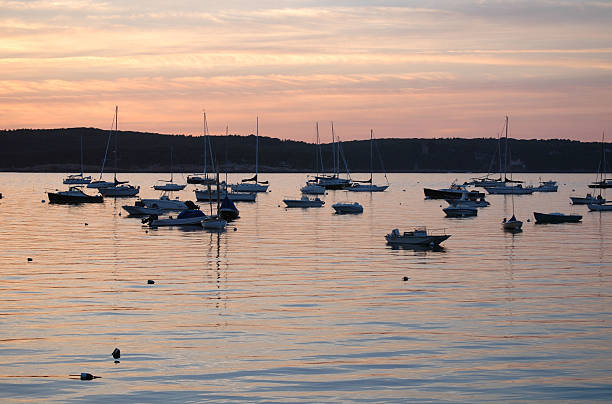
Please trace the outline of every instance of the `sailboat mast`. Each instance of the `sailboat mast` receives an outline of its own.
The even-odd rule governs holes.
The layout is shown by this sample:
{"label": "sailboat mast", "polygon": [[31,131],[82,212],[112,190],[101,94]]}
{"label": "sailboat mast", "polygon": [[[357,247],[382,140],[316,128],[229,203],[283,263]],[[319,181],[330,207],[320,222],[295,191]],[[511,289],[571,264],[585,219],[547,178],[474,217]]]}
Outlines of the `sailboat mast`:
{"label": "sailboat mast", "polygon": [[203,127],[204,147],[204,159],[203,172],[205,179],[206,177],[207,171],[207,144],[206,123],[206,114],[204,110],[203,112]]}
{"label": "sailboat mast", "polygon": [[258,149],[259,145],[258,136],[258,116],[256,119],[256,153],[255,172],[255,178],[256,184],[258,181],[258,177],[257,179],[258,173]]}
{"label": "sailboat mast", "polygon": [[80,142],[80,153],[81,171],[81,176],[83,176],[84,172],[83,174],[84,169],[83,164],[83,136],[81,133]]}
{"label": "sailboat mast", "polygon": [[372,162],[373,154],[373,129],[371,129],[370,134],[371,135],[370,142],[370,184],[372,184],[373,174],[373,160]]}
{"label": "sailboat mast", "polygon": [[332,148],[333,168],[333,174],[337,176],[338,175],[338,171],[336,163],[337,163],[336,158],[336,151],[335,136],[334,132],[333,121],[331,122],[332,140]]}
{"label": "sailboat mast", "polygon": [[171,174],[170,181],[172,184],[173,180],[173,146],[171,146]]}
{"label": "sailboat mast", "polygon": [[507,175],[508,153],[508,116],[505,117],[506,122],[505,129],[505,154],[504,173],[504,180],[505,180]]}
{"label": "sailboat mast", "polygon": [[118,159],[118,138],[117,140],[118,134],[118,106],[116,106],[115,115],[115,135],[114,162],[114,182],[117,183],[117,179]]}
{"label": "sailboat mast", "polygon": [[[323,164],[322,152],[320,142],[320,140],[318,122],[316,122],[316,138],[318,155],[320,163],[321,175],[325,174],[325,172]],[[318,175],[318,171],[317,169],[317,173]]]}

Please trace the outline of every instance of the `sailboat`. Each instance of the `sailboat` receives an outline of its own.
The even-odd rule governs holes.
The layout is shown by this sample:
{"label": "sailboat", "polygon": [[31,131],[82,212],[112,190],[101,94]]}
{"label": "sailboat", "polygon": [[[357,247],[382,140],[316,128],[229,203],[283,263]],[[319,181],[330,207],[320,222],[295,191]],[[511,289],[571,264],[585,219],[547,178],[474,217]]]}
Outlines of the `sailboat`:
{"label": "sailboat", "polygon": [[599,165],[598,169],[598,173],[595,181],[587,186],[590,188],[597,188],[599,189],[612,188],[612,178],[607,178],[606,171],[607,171],[606,154],[604,139],[604,133],[602,133],[602,154]]}
{"label": "sailboat", "polygon": [[[175,184],[173,181],[173,148],[172,146],[170,152],[171,172],[171,176],[169,181],[166,181],[166,183],[161,185],[155,185],[152,187],[156,190],[167,191],[178,191],[183,190],[186,186],[186,184]],[[159,180],[162,181],[164,180]]]}
{"label": "sailboat", "polygon": [[[494,186],[483,186],[489,194],[532,194],[534,191],[533,187],[522,187],[522,181],[518,181],[507,178],[508,158],[508,115],[505,118],[505,150],[504,177],[504,182]],[[513,183],[519,183],[516,185],[511,185]],[[500,174],[501,177],[501,171]]]}
{"label": "sailboat", "polygon": [[318,185],[322,186],[326,189],[343,189],[351,185],[350,176],[348,172],[348,168],[345,159],[344,161],[347,172],[347,178],[340,178],[339,174],[341,150],[339,137],[335,137],[333,122],[331,123],[332,139],[332,153],[334,169],[332,175],[322,175],[316,177]]}
{"label": "sailboat", "polygon": [[316,174],[313,178],[307,180],[305,185],[300,189],[303,194],[320,195],[325,195],[325,188],[322,186],[317,184],[317,178],[319,174],[319,160],[321,163],[321,171],[323,171],[322,157],[321,153],[319,133],[318,122],[316,122],[316,133],[315,156],[315,162],[314,166]]}
{"label": "sailboat", "polygon": [[[213,230],[224,230],[228,222],[220,216],[220,208],[219,179],[219,175],[217,172],[216,176],[217,200],[217,214],[213,215],[213,207],[212,198],[209,197],[210,205],[211,215],[206,217],[202,222],[202,226],[206,229]],[[210,195],[211,192],[211,186],[212,185],[208,184],[208,189]]]}
{"label": "sailboat", "polygon": [[63,184],[68,184],[72,185],[81,184],[79,185],[89,184],[91,181],[91,176],[84,176],[83,161],[83,135],[81,135],[80,140],[80,165],[81,169],[79,174],[73,174],[69,175],[63,180]]}
{"label": "sailboat", "polygon": [[231,190],[235,192],[266,192],[268,188],[268,181],[258,181],[258,154],[259,150],[258,131],[258,118],[257,116],[256,127],[256,152],[255,171],[255,175],[251,178],[243,179],[241,183],[235,184],[230,185]]}
{"label": "sailboat", "polygon": [[116,105],[115,112],[115,117],[114,121],[115,125],[115,136],[114,159],[114,182],[112,186],[98,188],[98,192],[104,196],[117,197],[129,197],[136,196],[139,192],[140,187],[135,187],[126,183],[129,181],[117,181],[118,157],[118,143],[117,139],[118,135],[118,108]]}
{"label": "sailboat", "polygon": [[512,194],[512,207],[513,213],[511,218],[507,220],[505,217],[502,222],[502,226],[504,230],[513,231],[520,231],[522,226],[523,222],[517,219],[515,215],[514,208],[514,197]]}
{"label": "sailboat", "polygon": [[[363,181],[359,181],[353,180],[353,185],[346,189],[353,192],[381,192],[386,190],[389,186],[388,180],[385,171],[385,178],[387,181],[387,185],[377,185],[373,184],[373,131],[371,128],[370,135],[370,176],[369,180]],[[380,158],[380,152],[379,156],[382,166],[382,158]]]}
{"label": "sailboat", "polygon": [[207,170],[207,159],[209,154],[210,156],[212,172],[215,172],[214,162],[207,123],[206,114],[204,110],[203,115],[203,127],[204,149],[204,155],[203,174],[195,174],[187,176],[187,183],[192,184],[201,184],[206,185],[215,183],[215,177],[208,177]]}
{"label": "sailboat", "polygon": [[107,160],[108,152],[113,132],[113,127],[115,124],[115,117],[110,129],[104,156],[101,166],[100,176],[99,176],[98,180],[92,181],[87,185],[87,188],[95,188],[99,189],[100,188],[111,187],[115,185],[115,182],[106,181],[102,179],[106,162]]}

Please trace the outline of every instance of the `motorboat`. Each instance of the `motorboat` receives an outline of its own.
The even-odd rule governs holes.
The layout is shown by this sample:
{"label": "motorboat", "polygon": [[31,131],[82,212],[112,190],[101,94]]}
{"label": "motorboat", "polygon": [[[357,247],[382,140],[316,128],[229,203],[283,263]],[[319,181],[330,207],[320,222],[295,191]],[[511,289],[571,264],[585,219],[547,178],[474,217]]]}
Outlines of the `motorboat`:
{"label": "motorboat", "polygon": [[317,197],[313,198],[309,198],[309,197],[304,195],[299,199],[292,199],[286,198],[282,200],[288,208],[302,208],[315,207],[319,207],[323,206],[325,202]]}
{"label": "motorboat", "polygon": [[582,217],[581,215],[568,215],[561,213],[556,212],[552,213],[545,213],[533,212],[537,224],[538,223],[573,223],[581,221]]}
{"label": "motorboat", "polygon": [[135,216],[156,215],[162,215],[164,212],[164,210],[159,208],[147,207],[141,200],[137,200],[133,205],[123,205],[122,208],[127,211],[129,215]]}
{"label": "motorboat", "polygon": [[393,229],[391,233],[385,235],[388,245],[403,245],[424,246],[428,246],[432,247],[437,246],[444,241],[448,239],[451,235],[448,235],[441,231],[434,234],[425,227],[421,226],[422,227],[415,227],[410,231],[400,233],[399,229]]}
{"label": "motorboat", "polygon": [[85,185],[90,183],[92,178],[91,176],[85,176],[84,177],[82,173],[80,174],[75,174],[69,175],[63,180],[63,184],[76,185]]}
{"label": "motorboat", "polygon": [[463,217],[476,216],[478,212],[477,208],[473,207],[465,206],[456,206],[452,205],[443,209],[447,217]]}
{"label": "motorboat", "polygon": [[526,187],[523,187],[522,184],[517,184],[515,185],[504,185],[489,187],[491,186],[484,186],[485,190],[490,194],[496,195],[499,194],[503,194],[522,195],[533,194],[535,188],[530,186]]}
{"label": "motorboat", "polygon": [[592,211],[612,211],[612,203],[605,203],[603,204],[589,204],[587,205],[589,210]]}
{"label": "motorboat", "polygon": [[515,215],[513,214],[511,218],[507,220],[504,218],[502,222],[502,227],[506,230],[513,231],[517,231],[521,229],[523,222],[521,221],[516,219]]}
{"label": "motorboat", "polygon": [[80,187],[76,186],[71,186],[68,191],[47,192],[50,203],[65,204],[95,203],[103,203],[103,195],[89,195],[84,192]]}
{"label": "motorboat", "polygon": [[227,221],[231,221],[237,219],[239,216],[239,211],[232,200],[226,195],[221,202],[221,204],[218,210],[219,216],[223,219]]}
{"label": "motorboat", "polygon": [[141,199],[141,201],[146,207],[153,208],[157,208],[165,210],[170,210],[181,211],[188,208],[185,202],[181,201],[177,199],[172,199],[164,192],[159,198],[155,199]]}
{"label": "motorboat", "polygon": [[148,224],[151,227],[174,226],[191,226],[195,225],[202,226],[202,222],[208,217],[199,209],[186,209],[178,214],[177,218],[170,217],[168,218],[158,219],[157,215],[152,215],[142,221],[144,224]]}
{"label": "motorboat", "polygon": [[309,181],[309,182],[299,190],[304,194],[319,195],[324,195],[326,188],[313,182]]}
{"label": "motorboat", "polygon": [[533,188],[534,192],[557,192],[558,190],[558,185],[556,181],[550,180],[548,181],[540,181],[540,182],[539,186]]}
{"label": "motorboat", "polygon": [[335,213],[340,214],[358,214],[363,212],[363,206],[356,202],[340,202],[332,205],[332,207],[335,211]]}
{"label": "motorboat", "polygon": [[592,194],[588,193],[587,192],[586,197],[570,197],[570,199],[574,205],[598,204],[602,204],[606,203],[606,199],[599,195],[597,197],[593,197]]}
{"label": "motorboat", "polygon": [[207,216],[201,223],[204,229],[213,230],[224,230],[228,222],[217,215]]}
{"label": "motorboat", "polygon": [[468,191],[464,185],[453,183],[449,188],[439,189],[424,188],[424,194],[427,199],[461,199],[465,193],[468,199],[474,200],[485,196],[484,192],[474,191],[476,190]]}
{"label": "motorboat", "polygon": [[139,193],[140,187],[135,187],[131,185],[127,184],[118,184],[110,187],[98,188],[98,192],[103,196],[110,197],[131,197],[135,196]]}

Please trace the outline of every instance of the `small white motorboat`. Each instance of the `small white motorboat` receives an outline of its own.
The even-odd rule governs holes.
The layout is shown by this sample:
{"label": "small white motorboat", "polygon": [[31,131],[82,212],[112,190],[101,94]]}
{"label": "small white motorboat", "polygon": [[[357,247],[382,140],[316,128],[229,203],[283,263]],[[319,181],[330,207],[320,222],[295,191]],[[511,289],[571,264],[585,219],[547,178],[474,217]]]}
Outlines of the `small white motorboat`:
{"label": "small white motorboat", "polygon": [[612,211],[612,203],[606,203],[602,204],[589,204],[587,205],[590,211]]}
{"label": "small white motorboat", "polygon": [[439,231],[435,234],[427,231],[426,227],[422,226],[414,227],[412,231],[400,233],[398,229],[393,229],[391,233],[387,234],[385,238],[390,245],[404,245],[427,246],[433,247],[438,245],[450,237],[451,236],[446,234],[443,230]]}
{"label": "small white motorboat", "polygon": [[318,185],[315,183],[311,182],[307,182],[305,186],[304,186],[300,189],[303,194],[320,195],[324,195],[325,193],[325,187]]}
{"label": "small white motorboat", "polygon": [[288,208],[300,208],[319,207],[323,206],[325,202],[320,199],[316,197],[312,199],[304,195],[299,199],[293,199],[285,198],[283,201]]}
{"label": "small white motorboat", "polygon": [[570,197],[572,204],[577,205],[599,204],[603,204],[606,203],[606,199],[599,195],[597,197],[593,197],[591,193],[587,193],[585,197],[575,197],[577,196]]}
{"label": "small white motorboat", "polygon": [[454,206],[452,205],[443,209],[447,217],[465,217],[476,216],[478,212],[477,208],[468,206]]}
{"label": "small white motorboat", "polygon": [[513,231],[517,231],[521,229],[523,222],[516,219],[517,218],[513,215],[508,221],[505,217],[502,222],[502,227],[506,230]]}
{"label": "small white motorboat", "polygon": [[335,213],[340,214],[358,214],[363,212],[363,206],[356,202],[338,202],[340,203],[333,204],[332,207],[335,211]]}

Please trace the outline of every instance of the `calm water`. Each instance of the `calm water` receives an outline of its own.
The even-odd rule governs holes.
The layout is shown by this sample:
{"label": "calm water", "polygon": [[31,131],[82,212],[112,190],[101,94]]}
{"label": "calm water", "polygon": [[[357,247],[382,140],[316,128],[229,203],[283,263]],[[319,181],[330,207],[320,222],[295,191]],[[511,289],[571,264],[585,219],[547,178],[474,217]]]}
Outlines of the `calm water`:
{"label": "calm water", "polygon": [[[270,193],[259,195],[256,203],[239,203],[241,218],[222,233],[164,228],[150,231],[121,211],[121,205],[135,199],[108,199],[102,204],[78,206],[48,205],[45,191],[60,187],[62,174],[1,174],[0,179],[0,245],[0,397],[13,401],[212,402],[238,401],[295,402],[550,401],[607,401],[612,395],[612,212],[595,213],[569,203],[569,194],[585,194],[595,175],[546,175],[560,182],[559,192],[514,197],[518,219],[532,219],[518,235],[503,232],[498,222],[512,213],[511,196],[488,196],[492,206],[480,209],[478,218],[446,219],[440,207],[445,201],[424,201],[422,186],[443,187],[463,174],[390,174],[391,187],[387,192],[373,195],[330,190],[323,208],[306,210],[281,208],[283,196],[297,196],[305,174],[261,175],[271,181]],[[417,251],[387,247],[383,236],[396,226],[402,230],[415,223],[445,229],[452,235],[442,251]],[[583,213],[581,224],[534,225],[532,211]],[[351,198],[364,205],[363,215],[334,216],[331,203]],[[141,196],[157,196],[150,187],[162,174],[127,174],[120,176],[142,186]],[[102,378],[91,381],[72,380],[67,375],[89,372]],[[111,353],[115,347],[121,348],[121,362],[115,365]],[[192,188],[178,194],[185,199],[194,199]],[[522,176],[537,183],[538,174]]]}

